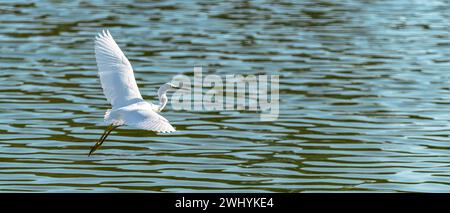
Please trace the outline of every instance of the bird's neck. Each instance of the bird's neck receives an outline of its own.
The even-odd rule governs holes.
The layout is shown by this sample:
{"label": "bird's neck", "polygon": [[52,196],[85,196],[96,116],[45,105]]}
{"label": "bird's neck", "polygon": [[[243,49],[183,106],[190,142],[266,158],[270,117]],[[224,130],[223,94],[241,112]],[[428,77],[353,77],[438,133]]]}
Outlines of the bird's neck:
{"label": "bird's neck", "polygon": [[158,91],[158,95],[160,103],[158,109],[159,113],[160,112],[163,110],[167,103],[168,99],[166,95],[167,92],[170,87],[166,84],[165,84],[159,88]]}
{"label": "bird's neck", "polygon": [[167,103],[167,97],[165,93],[159,96],[161,97],[159,97],[160,103],[158,108],[158,111],[161,112],[165,107]]}

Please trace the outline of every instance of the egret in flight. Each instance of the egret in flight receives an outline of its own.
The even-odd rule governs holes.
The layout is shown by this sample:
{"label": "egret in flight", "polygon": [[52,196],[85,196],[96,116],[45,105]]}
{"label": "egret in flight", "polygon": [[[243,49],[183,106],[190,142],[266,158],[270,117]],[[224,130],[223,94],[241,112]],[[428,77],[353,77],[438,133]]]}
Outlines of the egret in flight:
{"label": "egret in flight", "polygon": [[111,105],[112,109],[107,110],[104,117],[105,121],[109,125],[97,143],[93,146],[88,155],[89,156],[100,147],[110,133],[116,128],[123,125],[127,125],[135,128],[166,133],[175,131],[174,127],[162,116],[157,114],[163,110],[167,103],[168,99],[165,93],[169,90],[177,87],[170,83],[165,83],[159,88],[158,93],[160,104],[156,105],[148,102],[143,99],[140,93],[136,82],[131,64],[112,37],[108,30],[104,30],[96,36],[95,43],[95,53],[100,79],[104,94]]}

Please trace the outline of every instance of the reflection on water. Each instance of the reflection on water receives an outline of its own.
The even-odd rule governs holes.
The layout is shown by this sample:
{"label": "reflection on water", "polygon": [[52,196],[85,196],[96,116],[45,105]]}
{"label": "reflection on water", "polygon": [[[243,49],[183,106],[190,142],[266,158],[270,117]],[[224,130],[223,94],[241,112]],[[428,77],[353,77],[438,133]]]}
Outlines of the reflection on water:
{"label": "reflection on water", "polygon": [[[450,91],[448,70],[450,66],[449,2],[444,0],[356,1],[275,1],[269,0],[220,3],[209,1],[173,1],[106,4],[102,1],[62,3],[58,1],[27,3],[0,3],[0,187],[0,191],[33,191],[40,192],[81,191],[108,192],[113,191],[209,192],[213,191],[256,192],[371,191],[450,192],[450,109]],[[136,77],[144,98],[155,101],[156,88],[176,74],[192,74],[192,67],[202,65],[207,74],[255,74],[268,73],[280,75],[280,117],[276,122],[259,122],[259,114],[245,111],[224,112],[174,111],[169,109],[163,113],[180,131],[172,135],[156,135],[151,132],[122,128],[114,132],[94,157],[87,157],[88,150],[103,131],[103,113],[109,106],[102,93],[97,74],[93,50],[93,37],[103,28],[109,28],[134,66]]]}

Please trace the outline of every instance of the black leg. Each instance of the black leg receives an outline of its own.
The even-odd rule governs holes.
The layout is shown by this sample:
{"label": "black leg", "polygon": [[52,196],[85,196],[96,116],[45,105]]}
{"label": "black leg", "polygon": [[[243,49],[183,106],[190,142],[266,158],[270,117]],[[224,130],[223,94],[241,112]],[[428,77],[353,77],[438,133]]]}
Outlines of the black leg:
{"label": "black leg", "polygon": [[107,127],[107,128],[99,140],[91,149],[88,155],[89,156],[99,148],[103,143],[107,137],[111,132],[113,130],[119,126],[113,126],[111,123],[111,125]]}
{"label": "black leg", "polygon": [[[104,132],[98,141],[102,141],[104,137],[108,131],[108,129],[112,126],[108,126],[105,130]],[[98,143],[98,142],[97,141],[97,143]]]}

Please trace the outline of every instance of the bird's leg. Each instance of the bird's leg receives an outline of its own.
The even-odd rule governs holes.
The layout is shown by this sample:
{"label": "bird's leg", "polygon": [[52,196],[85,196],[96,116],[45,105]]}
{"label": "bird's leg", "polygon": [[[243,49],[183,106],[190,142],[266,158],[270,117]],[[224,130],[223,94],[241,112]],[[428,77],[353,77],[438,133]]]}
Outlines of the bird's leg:
{"label": "bird's leg", "polygon": [[118,127],[119,126],[113,126],[113,124],[112,124],[106,128],[104,133],[103,134],[100,138],[98,142],[92,147],[88,155],[89,156],[100,147],[105,140],[107,136],[111,133],[111,131]]}
{"label": "bird's leg", "polygon": [[91,149],[88,155],[89,156],[100,147],[112,130],[116,128],[118,126],[113,126],[112,124],[106,128],[105,131],[99,140]]}
{"label": "bird's leg", "polygon": [[103,141],[104,136],[105,136],[112,124],[106,128],[104,132],[100,138],[97,143],[101,141]]}

